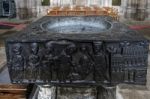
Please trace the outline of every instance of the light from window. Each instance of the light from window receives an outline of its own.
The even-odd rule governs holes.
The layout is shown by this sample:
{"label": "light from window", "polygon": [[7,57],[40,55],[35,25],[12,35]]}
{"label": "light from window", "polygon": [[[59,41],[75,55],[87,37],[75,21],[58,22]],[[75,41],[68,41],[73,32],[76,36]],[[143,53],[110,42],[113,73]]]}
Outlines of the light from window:
{"label": "light from window", "polygon": [[50,0],[42,0],[41,4],[42,2],[42,6],[49,6],[50,4]]}
{"label": "light from window", "polygon": [[121,0],[112,0],[112,5],[115,6],[120,6],[121,4]]}

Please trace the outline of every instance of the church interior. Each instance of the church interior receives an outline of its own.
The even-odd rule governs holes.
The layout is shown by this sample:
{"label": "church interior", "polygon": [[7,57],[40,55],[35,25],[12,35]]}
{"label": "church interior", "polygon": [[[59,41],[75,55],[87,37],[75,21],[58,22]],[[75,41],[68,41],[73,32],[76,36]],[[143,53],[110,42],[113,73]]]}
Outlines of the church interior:
{"label": "church interior", "polygon": [[[91,16],[89,17],[96,16],[107,16],[111,17],[113,21],[119,22],[126,25],[130,29],[137,31],[149,41],[150,39],[150,0],[0,0],[0,99],[149,99],[150,95],[150,69],[149,67],[150,63],[150,59],[148,59],[147,80],[146,85],[118,84],[115,91],[107,92],[102,88],[99,89],[103,91],[103,93],[99,93],[103,96],[99,98],[94,97],[97,93],[94,88],[71,88],[73,89],[58,87],[58,88],[49,84],[45,85],[40,85],[32,83],[30,84],[12,84],[9,73],[6,53],[7,53],[6,48],[6,39],[14,35],[18,35],[19,32],[31,26],[29,25],[34,22],[45,16],[50,17],[56,17],[61,16],[66,17],[70,17],[74,16],[78,17]],[[59,89],[58,93],[54,91]]]}

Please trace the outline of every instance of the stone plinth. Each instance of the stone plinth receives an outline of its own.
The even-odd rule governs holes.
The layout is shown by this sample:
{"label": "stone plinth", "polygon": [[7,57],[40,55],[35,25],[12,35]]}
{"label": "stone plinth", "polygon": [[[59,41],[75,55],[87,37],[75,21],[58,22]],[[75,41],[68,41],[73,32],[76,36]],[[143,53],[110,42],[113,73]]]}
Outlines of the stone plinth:
{"label": "stone plinth", "polygon": [[119,85],[117,88],[117,98],[115,99],[149,99],[150,95],[150,91],[145,87],[147,86],[141,86],[127,85]]}
{"label": "stone plinth", "polygon": [[4,67],[5,64],[6,66],[6,56],[4,52],[5,52],[5,48],[4,47],[0,47],[0,69]]}
{"label": "stone plinth", "polygon": [[[34,97],[31,98],[34,99],[116,99],[116,88],[114,87],[105,88],[103,87],[97,87],[99,88],[88,86],[90,87],[82,87],[84,86],[80,87],[55,87],[50,85],[46,85],[44,86],[38,86],[37,91],[34,96]],[[37,98],[35,95],[37,94]]]}

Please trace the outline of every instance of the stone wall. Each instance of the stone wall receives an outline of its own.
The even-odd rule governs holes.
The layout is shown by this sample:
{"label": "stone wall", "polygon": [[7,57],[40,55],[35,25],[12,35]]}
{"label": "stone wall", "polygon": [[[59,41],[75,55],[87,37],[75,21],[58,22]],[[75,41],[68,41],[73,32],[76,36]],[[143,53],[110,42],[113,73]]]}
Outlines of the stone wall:
{"label": "stone wall", "polygon": [[22,19],[26,19],[30,18],[37,17],[37,16],[39,12],[38,13],[39,5],[41,5],[41,0],[15,0],[16,4],[17,16],[17,18]]}
{"label": "stone wall", "polygon": [[125,11],[125,16],[124,14],[125,18],[129,19],[138,20],[144,21],[143,20],[150,18],[149,13],[150,15],[149,9],[150,5],[149,1],[150,2],[149,0],[127,0],[126,5],[125,9],[124,7]]}
{"label": "stone wall", "polygon": [[[47,11],[50,7],[56,6],[76,4],[74,5],[88,5],[86,6],[93,5],[98,5],[102,7],[106,6],[110,6],[111,8],[112,4],[112,0],[72,0],[72,4],[70,1],[71,0],[50,0],[50,5],[48,6],[42,6],[41,1],[42,0],[15,0],[16,3],[17,15],[18,18],[23,19],[35,17],[40,17],[46,15]],[[114,7],[118,9],[120,15],[124,16],[128,19],[132,19],[143,20],[149,18],[150,18],[150,0],[122,0],[121,5],[122,6],[112,6]]]}

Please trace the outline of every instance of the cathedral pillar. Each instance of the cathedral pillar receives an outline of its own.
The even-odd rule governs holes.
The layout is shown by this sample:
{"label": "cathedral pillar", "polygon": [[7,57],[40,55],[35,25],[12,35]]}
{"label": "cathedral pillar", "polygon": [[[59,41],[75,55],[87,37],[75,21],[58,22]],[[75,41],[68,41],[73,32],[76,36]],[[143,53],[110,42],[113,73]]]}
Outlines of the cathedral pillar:
{"label": "cathedral pillar", "polygon": [[125,9],[126,9],[125,14],[125,18],[129,19],[140,20],[144,20],[146,15],[146,6],[147,2],[146,4],[147,0],[128,0],[127,3],[127,5]]}
{"label": "cathedral pillar", "polygon": [[16,12],[17,18],[22,19],[24,19],[27,15],[27,4],[26,0],[15,0],[16,6]]}
{"label": "cathedral pillar", "polygon": [[38,16],[38,12],[40,7],[42,6],[39,5],[39,1],[41,4],[41,0],[15,0],[16,6],[16,8],[17,18],[22,19],[26,19],[36,17]]}
{"label": "cathedral pillar", "polygon": [[147,11],[147,18],[150,19],[150,0],[147,0],[146,13]]}
{"label": "cathedral pillar", "polygon": [[137,20],[145,20],[146,16],[146,10],[147,6],[146,8],[147,4],[147,0],[138,0],[138,2],[136,8],[137,6],[136,11],[134,18]]}

